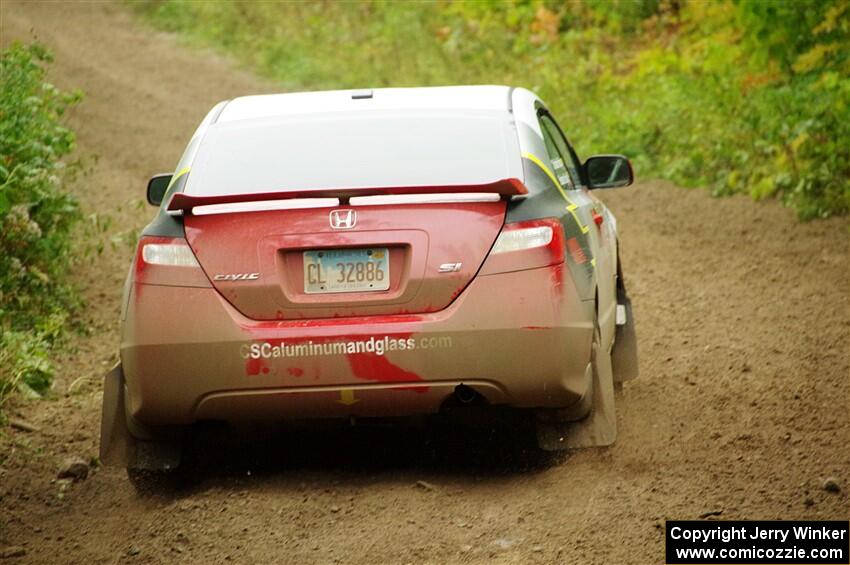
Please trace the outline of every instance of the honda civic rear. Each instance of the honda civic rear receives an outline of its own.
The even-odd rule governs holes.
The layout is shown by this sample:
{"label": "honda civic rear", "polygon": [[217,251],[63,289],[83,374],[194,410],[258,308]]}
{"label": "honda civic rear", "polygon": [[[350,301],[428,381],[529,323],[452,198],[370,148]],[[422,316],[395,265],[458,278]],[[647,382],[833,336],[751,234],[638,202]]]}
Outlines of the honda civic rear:
{"label": "honda civic rear", "polygon": [[[575,279],[582,253],[560,217],[533,203],[521,124],[510,107],[511,90],[504,86],[273,95],[237,99],[215,107],[196,131],[174,174],[153,178],[148,199],[160,205],[158,216],[142,233],[125,288],[120,358],[115,374],[115,401],[104,399],[104,434],[156,442],[164,432],[204,421],[278,421],[311,418],[394,416],[435,413],[460,393],[488,404],[586,413],[597,302]],[[123,417],[127,431],[117,434]]]}

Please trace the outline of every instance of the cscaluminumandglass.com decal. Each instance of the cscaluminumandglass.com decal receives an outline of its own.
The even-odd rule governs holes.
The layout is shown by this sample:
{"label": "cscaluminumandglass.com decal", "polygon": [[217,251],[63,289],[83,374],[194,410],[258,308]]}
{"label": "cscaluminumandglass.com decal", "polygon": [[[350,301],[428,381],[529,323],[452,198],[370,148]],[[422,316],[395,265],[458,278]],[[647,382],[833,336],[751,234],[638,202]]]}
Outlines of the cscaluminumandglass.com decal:
{"label": "cscaluminumandglass.com decal", "polygon": [[434,336],[415,338],[395,338],[387,336],[382,337],[372,337],[368,339],[317,343],[312,341],[290,344],[283,342],[279,343],[259,342],[243,344],[240,348],[240,354],[243,359],[264,359],[343,355],[363,353],[371,353],[383,356],[386,352],[452,348],[453,344],[451,336]]}
{"label": "cscaluminumandglass.com decal", "polygon": [[850,563],[850,529],[847,521],[666,521],[666,561],[667,565],[684,564],[694,565],[703,564],[762,564],[802,564],[821,565]]}

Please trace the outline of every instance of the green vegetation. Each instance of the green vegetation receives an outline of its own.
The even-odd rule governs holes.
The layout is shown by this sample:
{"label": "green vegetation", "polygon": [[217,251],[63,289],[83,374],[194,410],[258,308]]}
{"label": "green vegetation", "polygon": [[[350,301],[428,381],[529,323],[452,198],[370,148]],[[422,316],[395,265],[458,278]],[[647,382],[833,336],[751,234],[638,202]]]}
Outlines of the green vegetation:
{"label": "green vegetation", "polygon": [[850,10],[847,0],[673,0],[499,1],[254,3],[175,0],[134,2],[135,8],[155,24],[233,54],[288,89],[306,89],[485,83],[503,83],[529,86],[549,102],[582,153],[620,151],[632,157],[641,176],[665,177],[685,186],[708,186],[716,194],[746,192],[756,199],[777,195],[804,219],[847,213],[850,208]]}
{"label": "green vegetation", "polygon": [[54,371],[48,354],[62,337],[79,299],[64,278],[70,259],[72,229],[79,218],[77,201],[62,188],[62,179],[66,177],[68,168],[61,158],[74,148],[74,133],[61,124],[62,114],[80,99],[80,95],[61,92],[45,80],[45,65],[50,62],[50,54],[38,45],[25,46],[16,44],[0,53],[0,207],[0,404],[12,390],[21,389],[38,394],[48,391]]}

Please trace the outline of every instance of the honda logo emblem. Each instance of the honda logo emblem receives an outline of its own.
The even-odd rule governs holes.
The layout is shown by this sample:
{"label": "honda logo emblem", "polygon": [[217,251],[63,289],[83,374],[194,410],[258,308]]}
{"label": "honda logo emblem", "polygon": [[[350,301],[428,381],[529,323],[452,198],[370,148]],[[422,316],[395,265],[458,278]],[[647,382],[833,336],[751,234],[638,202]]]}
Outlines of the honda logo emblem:
{"label": "honda logo emblem", "polygon": [[356,211],[352,209],[346,210],[332,210],[329,215],[330,225],[333,229],[349,229],[354,228],[356,221]]}

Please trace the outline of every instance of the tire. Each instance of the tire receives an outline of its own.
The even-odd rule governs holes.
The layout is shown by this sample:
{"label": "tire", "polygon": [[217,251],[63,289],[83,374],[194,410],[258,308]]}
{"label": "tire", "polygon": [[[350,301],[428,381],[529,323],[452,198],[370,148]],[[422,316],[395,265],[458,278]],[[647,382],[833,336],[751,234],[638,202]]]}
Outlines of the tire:
{"label": "tire", "polygon": [[626,290],[621,264],[618,253],[617,274],[617,304],[625,307],[626,313],[626,325],[616,326],[615,333],[615,340],[611,355],[614,378],[617,390],[621,390],[623,381],[633,380],[639,376],[638,351],[634,316],[632,306]]}
{"label": "tire", "polygon": [[623,290],[621,295],[618,299],[618,303],[625,306],[627,316],[625,325],[616,327],[615,340],[612,352],[612,366],[615,382],[621,385],[623,381],[633,380],[639,376],[638,351],[635,325],[631,303]]}
{"label": "tire", "polygon": [[136,439],[134,447],[134,458],[126,465],[127,477],[139,495],[148,495],[184,489],[191,485],[194,481],[196,465],[195,460],[185,441],[165,440],[140,440]]}
{"label": "tire", "polygon": [[539,447],[543,450],[552,451],[576,448],[609,446],[615,442],[617,434],[615,403],[615,389],[610,352],[605,351],[601,344],[601,333],[597,322],[595,322],[590,361],[592,376],[591,382],[592,406],[589,414],[582,420],[574,422],[554,422],[547,419],[537,418],[537,439]]}
{"label": "tire", "polygon": [[102,409],[100,445],[100,459],[103,464],[135,469],[155,469],[169,471],[180,467],[183,452],[183,429],[170,429],[167,433],[147,427],[129,418],[126,411],[124,399],[124,379],[122,367],[119,363],[105,376]]}
{"label": "tire", "polygon": [[162,470],[141,469],[129,467],[126,469],[128,480],[136,491],[141,496],[146,496],[160,494],[166,494],[170,492],[185,489],[191,485],[191,478],[185,467],[181,466],[174,469]]}

